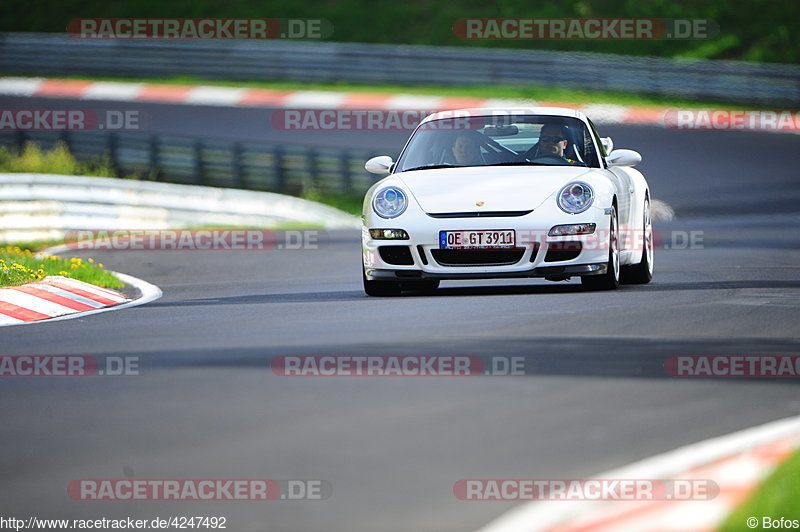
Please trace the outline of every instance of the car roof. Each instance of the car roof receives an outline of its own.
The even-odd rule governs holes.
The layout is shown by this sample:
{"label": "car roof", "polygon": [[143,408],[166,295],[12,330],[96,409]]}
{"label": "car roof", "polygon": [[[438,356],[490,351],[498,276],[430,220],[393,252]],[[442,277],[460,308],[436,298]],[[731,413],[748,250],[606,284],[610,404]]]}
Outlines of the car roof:
{"label": "car roof", "polygon": [[475,116],[511,115],[537,115],[556,116],[581,119],[584,123],[587,119],[585,114],[580,111],[575,109],[560,107],[489,107],[485,108],[469,108],[450,110],[443,110],[432,114],[426,117],[420,124],[435,120],[449,118],[463,118]]}

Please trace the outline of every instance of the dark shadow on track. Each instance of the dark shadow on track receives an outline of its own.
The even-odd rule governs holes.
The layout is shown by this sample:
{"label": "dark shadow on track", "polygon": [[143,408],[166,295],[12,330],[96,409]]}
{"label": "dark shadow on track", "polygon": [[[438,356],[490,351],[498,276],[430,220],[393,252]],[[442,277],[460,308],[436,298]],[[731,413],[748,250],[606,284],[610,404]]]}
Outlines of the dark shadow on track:
{"label": "dark shadow on track", "polygon": [[[492,368],[492,358],[524,357],[524,375],[505,377],[520,378],[527,376],[560,376],[671,379],[684,382],[688,379],[671,376],[664,368],[670,357],[697,355],[796,355],[800,350],[800,340],[772,340],[760,338],[715,338],[687,340],[594,337],[580,338],[546,337],[517,338],[502,340],[477,337],[457,338],[444,337],[438,340],[412,341],[382,345],[359,343],[341,345],[298,347],[276,347],[272,346],[217,349],[175,349],[159,351],[133,351],[115,352],[114,356],[137,356],[144,379],[148,373],[188,367],[235,368],[271,373],[270,361],[280,355],[381,356],[424,355],[429,356],[468,356],[481,358],[484,368]],[[800,378],[773,378],[768,380],[776,384],[800,384]],[[718,381],[739,382],[759,379],[732,377],[725,378],[708,377]],[[425,381],[434,386],[438,379],[434,377]],[[706,380],[702,377],[693,377],[687,380]],[[439,377],[452,379],[466,377]]]}
{"label": "dark shadow on track", "polygon": [[[254,304],[287,303],[312,303],[363,300],[375,301],[395,299],[397,298],[370,298],[361,290],[354,291],[310,292],[260,294],[212,298],[195,299],[183,301],[159,301],[149,304],[149,308],[166,307]],[[510,285],[455,287],[444,287],[431,292],[410,291],[404,292],[399,298],[405,299],[415,297],[441,297],[472,296],[550,294],[581,292],[585,290],[578,284],[552,285]]]}
{"label": "dark shadow on track", "polygon": [[[443,287],[431,292],[409,291],[398,297],[404,299],[410,298],[492,296],[562,294],[588,293],[593,294],[622,294],[636,292],[670,292],[708,290],[763,289],[800,289],[800,281],[762,280],[741,280],[735,281],[683,282],[672,283],[654,282],[648,285],[624,285],[616,292],[600,292],[588,291],[578,284],[477,286]],[[159,301],[149,304],[148,308],[260,304],[299,303],[320,303],[365,300],[374,301],[389,300],[397,298],[369,298],[360,290],[344,291],[258,294],[213,298],[194,299],[183,301]]]}

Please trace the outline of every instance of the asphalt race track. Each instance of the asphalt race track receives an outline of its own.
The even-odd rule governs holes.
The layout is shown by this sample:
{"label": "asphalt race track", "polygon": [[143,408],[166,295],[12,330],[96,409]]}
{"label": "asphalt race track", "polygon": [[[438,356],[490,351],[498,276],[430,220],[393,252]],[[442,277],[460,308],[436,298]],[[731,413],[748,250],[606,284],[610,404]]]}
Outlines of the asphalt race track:
{"label": "asphalt race track", "polygon": [[[514,503],[460,501],[452,494],[455,481],[470,478],[583,478],[686,444],[800,413],[797,379],[692,379],[669,377],[662,365],[672,355],[800,354],[800,254],[798,237],[800,188],[795,160],[800,137],[788,134],[672,131],[650,127],[601,127],[619,146],[641,151],[654,198],[669,202],[678,215],[672,223],[655,223],[663,244],[656,252],[656,277],[650,286],[624,286],[612,293],[582,291],[577,281],[554,283],[539,281],[444,282],[436,295],[370,299],[361,290],[358,232],[321,233],[317,249],[256,251],[137,251],[93,252],[95,260],[160,286],[165,296],[142,307],[53,323],[0,328],[2,354],[136,356],[142,364],[141,376],[65,378],[4,378],[0,384],[0,506],[6,515],[60,518],[226,516],[230,531],[461,531],[477,529],[510,508]],[[92,502],[71,500],[66,491],[71,480],[91,478],[220,478],[323,479],[332,485],[332,496],[322,501],[216,502]],[[272,357],[297,354],[378,355],[413,354],[525,357],[525,376],[431,377],[280,377],[268,367]],[[285,132],[271,131],[262,111],[140,104],[158,113],[153,130],[226,138],[287,141]],[[396,154],[405,133],[305,133],[291,141],[372,147]],[[2,107],[93,107],[94,103],[2,98]],[[688,232],[702,235],[702,245],[680,250]]]}

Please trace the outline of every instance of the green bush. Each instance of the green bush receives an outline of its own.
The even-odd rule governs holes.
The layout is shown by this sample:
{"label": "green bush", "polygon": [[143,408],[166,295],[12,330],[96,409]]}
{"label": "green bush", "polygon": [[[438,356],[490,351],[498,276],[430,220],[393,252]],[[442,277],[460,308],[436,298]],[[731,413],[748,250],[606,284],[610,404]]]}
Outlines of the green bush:
{"label": "green bush", "polygon": [[6,147],[0,147],[0,172],[19,173],[37,173],[93,176],[116,177],[116,173],[112,170],[109,159],[105,158],[87,162],[78,162],[70,152],[66,144],[60,141],[51,151],[42,151],[35,143],[27,142],[21,153]]}
{"label": "green bush", "polygon": [[[443,2],[424,0],[401,2],[394,0],[332,0],[324,2],[298,2],[294,0],[237,0],[174,0],[167,3],[156,0],[120,0],[113,2],[97,0],[48,0],[32,3],[27,0],[3,0],[0,31],[30,31],[63,32],[70,19],[85,17],[202,17],[297,18],[326,19],[332,23],[334,30],[328,41],[495,47],[550,50],[564,50],[669,57],[697,57],[792,63],[800,63],[800,46],[796,45],[795,27],[800,16],[800,3],[795,0],[703,0],[573,0],[569,2],[532,3],[528,0],[500,0],[493,2],[478,0],[454,0]],[[501,18],[630,18],[711,19],[720,26],[719,34],[711,40],[606,40],[599,41],[549,40],[466,41],[455,37],[452,24],[459,18]]]}

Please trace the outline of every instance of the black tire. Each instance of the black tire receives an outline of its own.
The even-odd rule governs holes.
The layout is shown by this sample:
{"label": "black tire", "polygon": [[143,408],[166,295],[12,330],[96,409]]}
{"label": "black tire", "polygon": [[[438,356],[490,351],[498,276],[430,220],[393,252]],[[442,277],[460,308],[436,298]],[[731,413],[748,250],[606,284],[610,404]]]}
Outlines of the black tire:
{"label": "black tire", "polygon": [[650,212],[650,203],[649,198],[645,198],[644,211],[643,233],[642,237],[643,249],[642,259],[639,264],[623,267],[621,274],[621,281],[625,284],[647,284],[652,280],[654,268],[654,260],[653,237],[652,222]]}
{"label": "black tire", "polygon": [[399,282],[389,281],[375,281],[367,279],[362,268],[362,279],[364,291],[368,296],[377,297],[390,297],[399,296],[401,292],[401,286]]}
{"label": "black tire", "polygon": [[619,257],[619,228],[616,207],[612,207],[611,221],[609,235],[609,259],[607,263],[607,269],[606,274],[586,276],[581,277],[581,282],[583,287],[589,290],[616,290],[619,285],[620,274]]}

